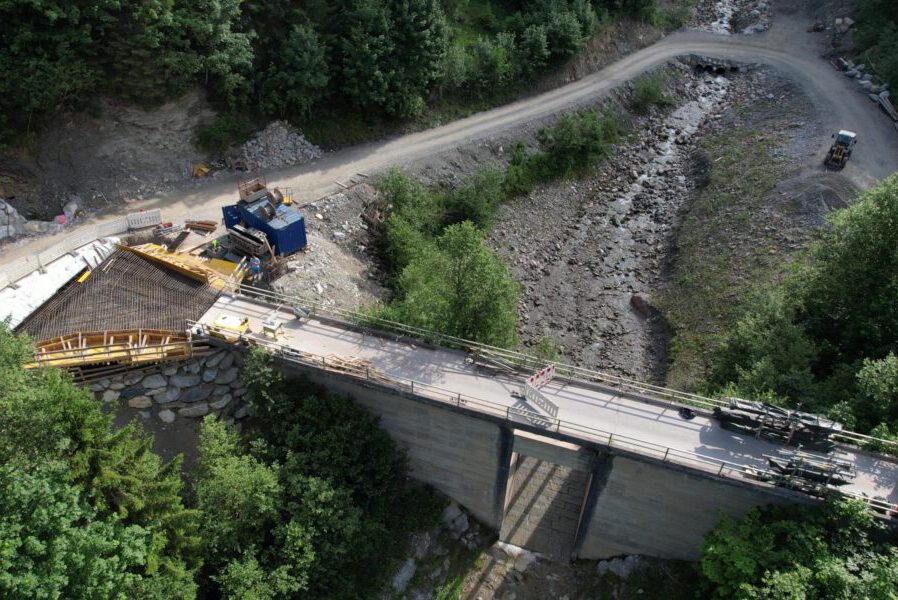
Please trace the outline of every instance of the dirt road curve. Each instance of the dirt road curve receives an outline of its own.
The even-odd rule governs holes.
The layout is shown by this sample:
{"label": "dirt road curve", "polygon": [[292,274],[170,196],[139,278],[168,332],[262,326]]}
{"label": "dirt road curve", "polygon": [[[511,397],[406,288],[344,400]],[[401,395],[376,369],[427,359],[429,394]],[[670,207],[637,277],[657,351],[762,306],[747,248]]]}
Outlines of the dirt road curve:
{"label": "dirt road curve", "polygon": [[[809,157],[815,153],[822,157],[831,132],[843,128],[858,132],[859,143],[851,162],[844,172],[861,187],[866,187],[898,170],[898,133],[889,121],[858,88],[820,57],[822,35],[805,33],[806,19],[790,15],[778,15],[770,32],[755,36],[723,36],[694,31],[678,32],[595,73],[569,85],[435,128],[393,139],[361,145],[330,154],[316,162],[267,174],[269,182],[274,185],[294,188],[301,200],[308,201],[339,190],[336,180],[344,181],[356,173],[371,173],[387,167],[408,165],[470,142],[488,138],[550,115],[591,103],[620,84],[675,57],[693,54],[768,65],[791,77],[806,89],[818,108],[825,126],[817,145],[808,149]],[[93,218],[89,223],[96,223],[138,209],[163,208],[165,219],[174,221],[186,218],[221,218],[220,206],[235,201],[235,177],[181,196],[163,195],[137,202]],[[44,237],[4,252],[3,262],[37,252],[55,243],[55,237]]]}

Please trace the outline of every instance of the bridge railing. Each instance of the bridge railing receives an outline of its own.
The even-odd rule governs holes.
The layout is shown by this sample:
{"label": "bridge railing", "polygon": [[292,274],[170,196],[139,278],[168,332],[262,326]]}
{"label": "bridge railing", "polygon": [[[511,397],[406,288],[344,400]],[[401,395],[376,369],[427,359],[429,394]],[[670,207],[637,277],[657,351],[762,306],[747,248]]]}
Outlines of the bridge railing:
{"label": "bridge railing", "polygon": [[[488,345],[408,325],[367,314],[329,306],[321,299],[306,295],[290,295],[241,284],[238,294],[286,306],[299,306],[311,313],[355,326],[363,326],[473,353],[478,360],[501,368],[536,371],[546,366],[547,361],[524,353]],[[673,406],[691,406],[706,410],[729,406],[726,401],[671,389],[624,377],[572,365],[556,362],[556,376],[572,381],[597,384],[644,397]],[[898,442],[845,431],[834,435],[837,440],[860,447],[877,445],[898,453]]]}
{"label": "bridge railing", "polygon": [[[388,375],[369,365],[347,362],[344,358],[322,355],[296,349],[269,339],[249,334],[242,334],[210,324],[189,321],[188,325],[195,340],[202,336],[233,340],[251,347],[262,347],[281,359],[308,367],[335,372],[388,386],[395,389],[454,406],[501,418],[512,423],[528,423],[551,433],[558,433],[574,439],[627,451],[658,459],[663,462],[689,467],[717,476],[737,479],[775,477],[778,473],[763,467],[753,467],[724,460],[708,458],[693,451],[685,451],[564,420],[516,406],[511,406],[453,391],[434,385],[399,376]],[[891,517],[898,516],[898,506],[829,486],[826,491],[864,501],[871,510]]]}

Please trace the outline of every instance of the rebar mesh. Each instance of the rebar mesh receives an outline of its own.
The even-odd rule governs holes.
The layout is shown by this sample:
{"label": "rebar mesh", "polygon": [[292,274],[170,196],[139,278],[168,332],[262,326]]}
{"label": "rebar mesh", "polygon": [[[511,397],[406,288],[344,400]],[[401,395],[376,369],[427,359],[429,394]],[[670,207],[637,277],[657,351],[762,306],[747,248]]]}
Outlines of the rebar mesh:
{"label": "rebar mesh", "polygon": [[207,285],[126,251],[116,250],[81,283],[73,283],[62,290],[20,324],[16,331],[26,332],[36,340],[44,340],[77,332],[123,329],[148,328],[182,331],[186,329],[186,320],[197,320],[213,305],[218,292]]}

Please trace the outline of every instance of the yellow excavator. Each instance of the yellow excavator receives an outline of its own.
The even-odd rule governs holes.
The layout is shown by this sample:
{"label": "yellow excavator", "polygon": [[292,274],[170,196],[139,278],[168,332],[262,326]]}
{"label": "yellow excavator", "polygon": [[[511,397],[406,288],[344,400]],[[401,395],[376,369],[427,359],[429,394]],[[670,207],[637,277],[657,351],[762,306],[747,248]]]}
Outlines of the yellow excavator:
{"label": "yellow excavator", "polygon": [[828,168],[836,170],[843,169],[851,155],[854,146],[856,142],[856,133],[846,130],[840,130],[837,134],[833,134],[834,141],[828,152],[824,161],[824,165]]}

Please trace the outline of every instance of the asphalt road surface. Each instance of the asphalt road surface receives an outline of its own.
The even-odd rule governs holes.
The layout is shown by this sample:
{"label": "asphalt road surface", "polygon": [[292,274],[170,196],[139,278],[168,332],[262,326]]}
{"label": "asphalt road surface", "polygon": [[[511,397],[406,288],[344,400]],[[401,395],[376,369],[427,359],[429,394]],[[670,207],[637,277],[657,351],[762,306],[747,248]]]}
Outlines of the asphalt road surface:
{"label": "asphalt road surface", "polygon": [[[435,128],[391,139],[361,145],[328,154],[315,162],[265,174],[273,187],[292,187],[300,201],[311,201],[342,189],[334,182],[345,181],[357,173],[371,174],[388,167],[409,165],[469,143],[507,133],[524,124],[593,103],[619,85],[674,58],[691,54],[768,65],[788,76],[804,88],[815,105],[824,125],[816,144],[808,148],[808,166],[819,169],[832,133],[840,129],[849,129],[858,133],[858,145],[844,174],[864,189],[898,170],[898,134],[891,122],[854,84],[821,58],[825,36],[804,31],[809,22],[800,16],[777,15],[769,32],[754,36],[726,36],[694,31],[678,32],[595,73],[568,85]],[[187,193],[162,195],[129,204],[90,219],[87,224],[102,222],[139,209],[162,208],[165,221],[178,221],[186,218],[221,219],[220,206],[236,201],[236,176]],[[47,236],[5,251],[3,261],[38,252],[56,242],[57,236]]]}
{"label": "asphalt road surface", "polygon": [[[618,394],[612,389],[570,383],[552,382],[542,389],[548,398],[558,406],[557,418],[569,425],[561,429],[564,433],[586,441],[607,442],[610,433],[616,446],[660,459],[670,447],[669,461],[717,473],[721,461],[744,467],[767,469],[766,455],[776,455],[782,446],[722,429],[714,420],[698,415],[693,420],[683,420],[676,409]],[[313,355],[314,363],[322,358],[347,359],[357,358],[369,361],[376,371],[397,382],[414,381],[417,394],[453,404],[460,393],[467,408],[488,414],[522,419],[507,411],[510,406],[537,414],[538,408],[518,396],[525,377],[484,372],[468,362],[464,352],[442,348],[432,349],[345,329],[336,324],[311,319],[299,321],[283,309],[278,313],[285,324],[275,343]],[[898,464],[866,454],[838,449],[837,458],[854,464],[858,476],[842,490],[884,499],[898,505]],[[262,321],[274,312],[272,307],[243,297],[221,296],[199,322],[210,326],[222,314],[248,317],[250,335],[263,339]],[[741,477],[734,469],[727,468],[722,474]]]}

